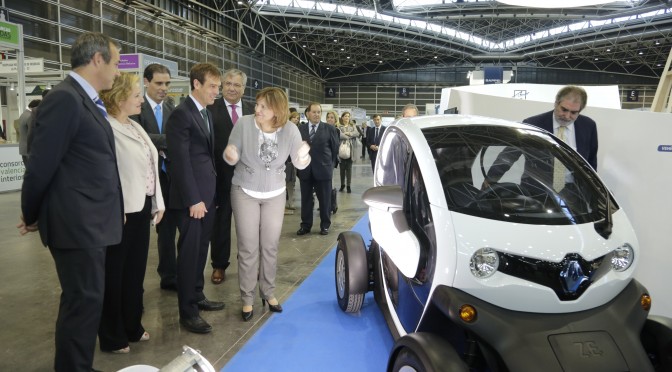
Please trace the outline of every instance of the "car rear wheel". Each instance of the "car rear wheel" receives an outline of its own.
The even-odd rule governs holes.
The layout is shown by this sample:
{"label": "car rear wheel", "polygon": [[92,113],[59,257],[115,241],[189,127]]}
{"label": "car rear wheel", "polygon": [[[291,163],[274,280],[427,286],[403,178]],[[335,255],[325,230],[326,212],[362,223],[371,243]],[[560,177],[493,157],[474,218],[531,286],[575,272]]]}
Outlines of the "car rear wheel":
{"label": "car rear wheel", "polygon": [[469,368],[464,363],[459,356],[450,343],[440,336],[435,334],[420,332],[405,335],[396,341],[393,351],[388,362],[388,371],[397,372],[431,372],[436,371],[459,372],[468,372]]}
{"label": "car rear wheel", "polygon": [[364,296],[368,290],[369,286],[369,273],[366,247],[362,238],[359,234],[352,232],[339,233],[336,255],[335,268],[335,280],[338,303],[342,310],[349,313],[358,312],[363,304]]}

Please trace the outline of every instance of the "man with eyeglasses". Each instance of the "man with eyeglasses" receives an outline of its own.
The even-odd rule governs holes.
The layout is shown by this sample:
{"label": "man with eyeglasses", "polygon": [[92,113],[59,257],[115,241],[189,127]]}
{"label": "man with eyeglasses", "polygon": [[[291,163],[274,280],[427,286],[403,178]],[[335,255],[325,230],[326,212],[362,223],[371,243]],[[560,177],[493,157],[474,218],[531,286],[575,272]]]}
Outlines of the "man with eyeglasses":
{"label": "man with eyeglasses", "polygon": [[525,119],[523,122],[534,125],[555,134],[559,138],[575,150],[597,171],[597,161],[598,139],[595,121],[588,117],[580,114],[587,104],[587,93],[583,88],[569,85],[560,89],[556,95],[554,110]]}
{"label": "man with eyeglasses", "polygon": [[220,284],[226,279],[225,272],[229,265],[231,246],[231,230],[232,212],[230,199],[231,187],[231,182],[233,175],[234,167],[225,162],[222,155],[226,147],[232,130],[238,119],[244,115],[254,114],[254,104],[242,101],[248,76],[242,71],[237,69],[229,69],[222,75],[222,97],[215,100],[214,104],[208,107],[212,112],[214,128],[215,144],[214,148],[217,177],[216,176],[217,209],[215,215],[214,229],[211,238],[211,263],[213,270],[210,281],[214,284]]}

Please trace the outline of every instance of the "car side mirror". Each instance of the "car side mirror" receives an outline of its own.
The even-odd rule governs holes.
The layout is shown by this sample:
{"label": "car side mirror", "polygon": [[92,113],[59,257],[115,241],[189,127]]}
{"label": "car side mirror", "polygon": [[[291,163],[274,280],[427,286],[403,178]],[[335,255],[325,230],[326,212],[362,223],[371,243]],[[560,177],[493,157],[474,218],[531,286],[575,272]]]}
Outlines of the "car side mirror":
{"label": "car side mirror", "polygon": [[420,244],[417,238],[411,230],[403,210],[403,193],[400,186],[378,186],[366,190],[362,196],[363,201],[369,206],[369,219],[373,238],[394,263],[404,276],[412,279],[416,275],[420,259]]}

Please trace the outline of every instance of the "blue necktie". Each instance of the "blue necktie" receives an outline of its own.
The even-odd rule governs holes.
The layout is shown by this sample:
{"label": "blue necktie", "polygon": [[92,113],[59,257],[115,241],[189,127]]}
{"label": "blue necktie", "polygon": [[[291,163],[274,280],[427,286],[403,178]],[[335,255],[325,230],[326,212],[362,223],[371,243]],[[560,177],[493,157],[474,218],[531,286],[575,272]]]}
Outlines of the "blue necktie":
{"label": "blue necktie", "polygon": [[160,135],[162,132],[162,113],[161,104],[159,104],[155,106],[154,112]]}
{"label": "blue necktie", "polygon": [[309,135],[309,139],[312,140],[315,134],[316,130],[316,124],[312,124],[311,127],[311,129]]}
{"label": "blue necktie", "polygon": [[94,100],[95,104],[96,102],[97,107],[101,112],[104,117],[107,118],[108,116],[106,109],[102,101],[99,97],[96,97]]}

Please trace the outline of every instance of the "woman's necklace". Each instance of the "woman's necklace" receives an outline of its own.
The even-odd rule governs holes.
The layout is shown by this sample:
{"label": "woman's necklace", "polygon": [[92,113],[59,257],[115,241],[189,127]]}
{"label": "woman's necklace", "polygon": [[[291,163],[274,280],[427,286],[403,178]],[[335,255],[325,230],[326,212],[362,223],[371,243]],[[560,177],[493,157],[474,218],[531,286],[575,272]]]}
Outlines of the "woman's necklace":
{"label": "woman's necklace", "polygon": [[259,144],[260,144],[259,151],[259,155],[260,159],[264,162],[265,167],[267,171],[271,168],[270,163],[278,157],[277,129],[271,133],[267,133],[262,130],[260,125]]}

